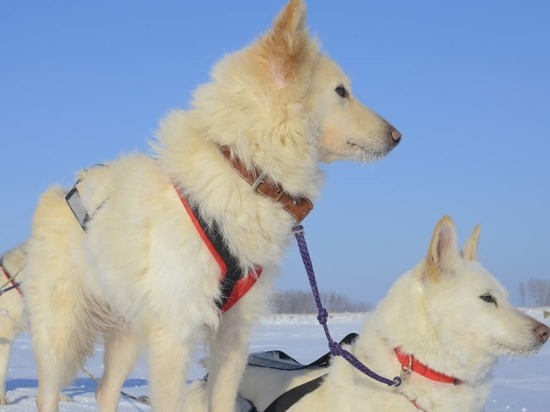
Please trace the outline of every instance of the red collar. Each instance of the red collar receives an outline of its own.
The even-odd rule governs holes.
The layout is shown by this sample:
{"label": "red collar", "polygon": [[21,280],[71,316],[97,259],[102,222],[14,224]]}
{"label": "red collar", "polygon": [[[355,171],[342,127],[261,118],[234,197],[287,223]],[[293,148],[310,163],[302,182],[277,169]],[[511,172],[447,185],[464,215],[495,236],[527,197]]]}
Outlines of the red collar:
{"label": "red collar", "polygon": [[399,348],[394,348],[395,352],[400,363],[403,367],[403,372],[408,373],[415,372],[425,377],[426,378],[437,382],[457,385],[462,383],[462,381],[456,378],[444,374],[436,371],[430,368],[419,361],[412,355],[406,354],[401,352]]}

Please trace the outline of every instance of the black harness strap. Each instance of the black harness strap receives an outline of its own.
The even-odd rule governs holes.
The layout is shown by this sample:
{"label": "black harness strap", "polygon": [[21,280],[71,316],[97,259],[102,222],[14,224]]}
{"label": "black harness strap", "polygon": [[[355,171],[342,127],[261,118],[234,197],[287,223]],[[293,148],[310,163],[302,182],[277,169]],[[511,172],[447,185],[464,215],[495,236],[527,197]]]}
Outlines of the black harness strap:
{"label": "black harness strap", "polygon": [[197,208],[190,204],[190,207],[195,217],[203,229],[205,234],[218,253],[225,263],[227,268],[227,272],[220,283],[220,290],[221,288],[220,298],[216,300],[216,304],[220,310],[224,307],[236,283],[242,278],[244,274],[240,267],[236,258],[232,255],[228,249],[217,224],[215,223],[207,223],[202,217]]}
{"label": "black harness strap", "polygon": [[176,186],[174,186],[184,207],[187,211],[196,228],[220,266],[222,272],[220,280],[220,297],[215,301],[220,311],[225,312],[231,308],[254,284],[261,273],[262,267],[256,267],[251,273],[247,274],[243,272],[236,257],[230,252],[218,226],[215,222],[206,222],[202,217],[197,207],[191,204],[181,190]]}
{"label": "black harness strap", "polygon": [[20,285],[21,284],[17,283],[11,286],[7,287],[0,289],[0,296],[14,289],[20,290],[19,289]]}
{"label": "black harness strap", "polygon": [[[332,358],[332,354],[328,351],[327,353],[307,366],[328,367],[329,365],[330,359]],[[352,343],[356,341],[359,336],[357,333],[350,333],[344,337],[339,343],[341,344],[339,345],[349,345],[354,344]]]}
{"label": "black harness strap", "polygon": [[305,396],[321,386],[324,380],[327,375],[324,375],[293,388],[288,391],[284,393],[276,399],[266,408],[264,412],[285,412],[291,407],[299,401]]}
{"label": "black harness strap", "polygon": [[[277,369],[282,370],[297,370],[309,368],[328,368],[330,360],[333,355],[329,352],[307,365],[302,365],[297,361],[285,353],[280,351],[265,352],[266,356],[250,356],[249,361],[250,365]],[[293,388],[282,394],[277,398],[266,408],[264,412],[285,412],[305,396],[320,387],[327,375],[326,374]],[[357,339],[359,335],[355,333],[350,333],[340,341],[340,344],[350,345]],[[277,366],[268,359],[273,358],[282,360],[284,364]],[[256,355],[262,354],[252,354]]]}

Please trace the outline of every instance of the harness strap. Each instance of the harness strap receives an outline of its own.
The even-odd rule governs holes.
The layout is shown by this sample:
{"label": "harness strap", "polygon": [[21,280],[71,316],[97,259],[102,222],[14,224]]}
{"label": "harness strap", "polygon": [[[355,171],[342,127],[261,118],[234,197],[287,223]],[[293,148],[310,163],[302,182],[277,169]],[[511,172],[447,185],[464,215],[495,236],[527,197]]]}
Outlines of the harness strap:
{"label": "harness strap", "polygon": [[[226,312],[240,300],[250,289],[256,282],[262,272],[262,267],[256,267],[248,274],[244,276],[236,258],[231,253],[228,249],[225,243],[218,227],[215,223],[209,224],[203,220],[196,208],[192,207],[178,187],[174,186],[183,205],[190,217],[201,238],[207,246],[220,268],[220,275],[219,279],[221,291],[220,296],[216,303],[222,313]],[[77,187],[78,181],[65,197],[67,203],[81,227],[85,232],[91,217],[83,203]]]}
{"label": "harness strap", "polygon": [[17,274],[16,275],[12,277],[4,266],[3,263],[3,259],[0,259],[0,268],[2,272],[10,284],[10,286],[8,287],[2,288],[0,291],[0,296],[7,292],[12,291],[10,290],[16,289],[20,296],[24,296],[20,287],[20,283],[15,281],[14,279]]}
{"label": "harness strap", "polygon": [[220,275],[219,279],[221,291],[220,296],[215,302],[222,313],[226,312],[240,300],[252,287],[255,284],[262,272],[262,267],[257,267],[249,273],[244,276],[237,259],[229,251],[218,227],[215,223],[207,223],[202,218],[197,208],[190,205],[186,197],[178,187],[174,186],[182,203],[198,233],[217,263],[220,269]]}
{"label": "harness strap", "polygon": [[[306,365],[301,364],[293,358],[281,351],[267,351],[269,352],[256,353],[250,355],[248,364],[252,366],[270,368],[280,370],[291,371],[307,369],[317,369],[328,368],[333,355],[329,352],[316,360]],[[306,395],[319,387],[327,375],[326,374],[318,378],[314,379],[287,391],[274,400],[264,412],[281,412],[286,411]],[[350,333],[341,340],[340,344],[352,345],[359,335],[355,333]]]}
{"label": "harness strap", "polygon": [[66,194],[65,199],[69,207],[73,213],[78,222],[84,231],[86,231],[90,216],[84,206],[81,199],[77,186],[80,180],[75,183],[75,184],[71,190]]}
{"label": "harness strap", "polygon": [[[327,352],[327,353],[316,360],[310,363],[307,367],[328,367],[329,363],[333,356],[331,352]],[[341,345],[352,345],[360,336],[356,333],[350,333],[344,337],[339,343]]]}
{"label": "harness strap", "polygon": [[[85,178],[79,178],[74,185],[68,192],[65,197],[66,202],[73,213],[76,219],[84,231],[86,231],[89,222],[95,213],[106,201],[106,199],[95,208],[95,210],[89,211],[87,210],[82,201],[80,194],[78,190],[78,184]],[[107,165],[99,163],[91,167],[93,168],[102,167],[107,167]],[[89,170],[88,168],[83,171]]]}
{"label": "harness strap", "polygon": [[410,400],[410,401],[416,408],[422,412],[425,412],[418,404],[415,398],[414,400]]}
{"label": "harness strap", "polygon": [[312,380],[293,388],[286,392],[281,395],[270,404],[263,412],[285,412],[305,396],[320,387],[324,380],[327,375],[324,375]]}

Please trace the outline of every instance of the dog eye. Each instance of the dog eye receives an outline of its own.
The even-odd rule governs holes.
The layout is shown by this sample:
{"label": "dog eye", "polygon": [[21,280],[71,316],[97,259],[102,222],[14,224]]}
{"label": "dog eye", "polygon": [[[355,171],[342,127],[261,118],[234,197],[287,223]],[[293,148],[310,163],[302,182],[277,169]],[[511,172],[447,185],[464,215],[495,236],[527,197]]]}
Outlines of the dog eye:
{"label": "dog eye", "polygon": [[481,296],[479,298],[488,303],[494,303],[496,307],[497,303],[497,302],[495,298],[490,294],[485,294]]}
{"label": "dog eye", "polygon": [[349,97],[349,93],[347,89],[342,85],[339,85],[335,90],[338,95],[343,98],[347,98]]}

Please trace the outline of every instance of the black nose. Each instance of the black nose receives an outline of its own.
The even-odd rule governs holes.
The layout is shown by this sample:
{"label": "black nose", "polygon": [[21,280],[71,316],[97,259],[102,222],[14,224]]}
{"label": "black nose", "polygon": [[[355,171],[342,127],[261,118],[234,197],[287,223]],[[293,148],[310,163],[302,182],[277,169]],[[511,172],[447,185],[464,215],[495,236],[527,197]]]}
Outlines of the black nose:
{"label": "black nose", "polygon": [[402,137],[401,133],[396,129],[392,129],[390,132],[391,137],[395,143],[399,143]]}
{"label": "black nose", "polygon": [[539,324],[539,325],[535,327],[534,331],[539,340],[543,343],[545,343],[548,339],[550,335],[550,328],[547,326],[543,324]]}

